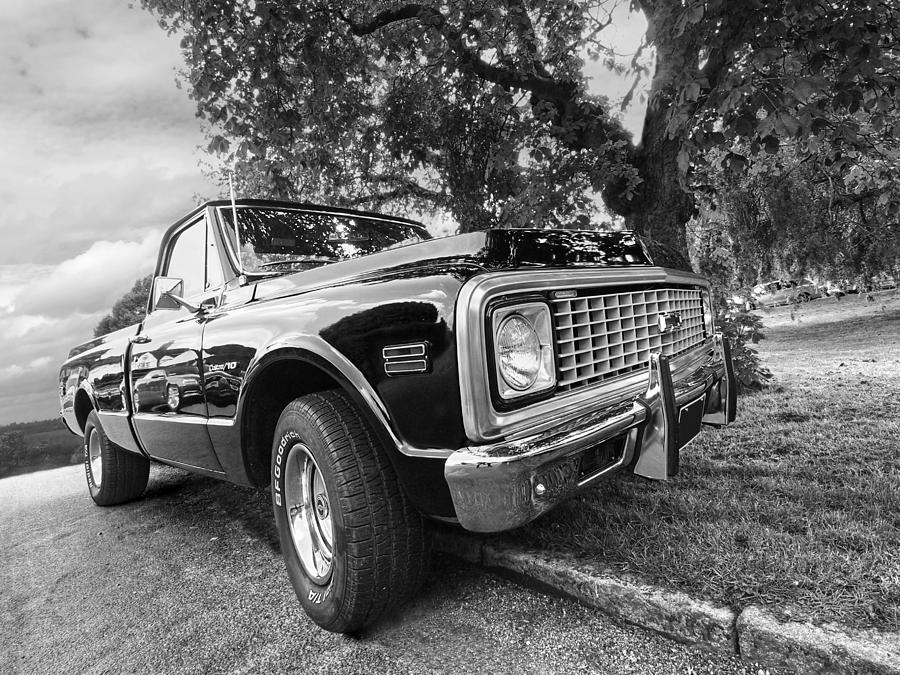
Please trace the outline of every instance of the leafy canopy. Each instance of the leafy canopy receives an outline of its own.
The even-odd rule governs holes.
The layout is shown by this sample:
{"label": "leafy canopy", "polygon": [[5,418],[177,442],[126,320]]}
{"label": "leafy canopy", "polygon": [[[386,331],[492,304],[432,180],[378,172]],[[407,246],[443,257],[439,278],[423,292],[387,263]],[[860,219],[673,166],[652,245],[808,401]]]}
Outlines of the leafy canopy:
{"label": "leafy canopy", "polygon": [[573,224],[588,211],[592,191],[601,191],[608,206],[638,229],[684,251],[684,226],[695,206],[689,190],[693,171],[708,161],[710,148],[723,149],[718,168],[743,172],[754,156],[775,152],[787,142],[810,154],[827,147],[827,160],[842,177],[857,169],[860,158],[867,158],[866,188],[886,195],[897,168],[898,8],[889,0],[633,0],[632,8],[648,18],[646,45],[655,54],[656,68],[650,70],[641,55],[618,65],[636,78],[636,90],[649,85],[649,101],[643,136],[637,144],[624,131],[610,102],[590,92],[585,74],[587,56],[618,59],[604,39],[616,0],[529,0],[384,3],[367,0],[311,0],[302,2],[201,0],[142,0],[166,28],[183,34],[187,85],[210,129],[210,150],[237,166],[245,184],[264,194],[376,205],[397,201],[451,211],[465,230],[496,224]]}

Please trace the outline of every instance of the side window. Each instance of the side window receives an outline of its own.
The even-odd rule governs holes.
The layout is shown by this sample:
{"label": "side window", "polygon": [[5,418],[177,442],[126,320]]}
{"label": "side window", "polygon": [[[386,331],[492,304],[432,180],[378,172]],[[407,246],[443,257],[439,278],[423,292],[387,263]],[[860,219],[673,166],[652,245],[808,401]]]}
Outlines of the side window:
{"label": "side window", "polygon": [[207,225],[206,244],[206,280],[205,287],[207,290],[212,289],[216,289],[224,284],[224,276],[214,234],[211,223]]}
{"label": "side window", "polygon": [[183,297],[188,298],[201,293],[205,290],[205,270],[207,227],[204,218],[194,223],[177,235],[170,252],[165,276],[180,278],[184,281]]}

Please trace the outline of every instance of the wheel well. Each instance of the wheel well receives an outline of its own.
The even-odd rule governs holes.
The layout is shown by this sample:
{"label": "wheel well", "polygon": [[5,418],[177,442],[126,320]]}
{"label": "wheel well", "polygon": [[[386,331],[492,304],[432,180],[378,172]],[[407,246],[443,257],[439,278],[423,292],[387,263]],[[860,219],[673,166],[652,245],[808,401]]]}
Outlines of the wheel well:
{"label": "wheel well", "polygon": [[80,389],[76,394],[74,405],[74,411],[77,423],[83,433],[88,416],[93,409],[93,408],[90,398],[86,391]]}
{"label": "wheel well", "polygon": [[254,380],[246,395],[246,403],[243,415],[242,429],[244,462],[247,475],[253,485],[262,488],[269,484],[271,455],[275,429],[279,416],[288,403],[302,395],[338,388],[339,382],[316,365],[296,359],[282,359],[269,364]]}

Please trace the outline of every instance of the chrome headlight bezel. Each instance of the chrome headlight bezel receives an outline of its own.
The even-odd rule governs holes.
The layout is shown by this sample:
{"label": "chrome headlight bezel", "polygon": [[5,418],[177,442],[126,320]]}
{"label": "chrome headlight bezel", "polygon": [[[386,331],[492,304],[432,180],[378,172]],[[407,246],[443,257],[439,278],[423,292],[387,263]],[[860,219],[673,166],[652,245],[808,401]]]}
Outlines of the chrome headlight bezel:
{"label": "chrome headlight bezel", "polygon": [[[537,301],[499,307],[494,311],[491,318],[493,351],[494,377],[497,393],[502,401],[510,401],[546,392],[554,388],[556,384],[556,375],[552,339],[552,330],[550,308],[546,303]],[[524,387],[517,387],[510,383],[510,378],[505,375],[499,349],[501,329],[514,319],[523,321],[533,330],[537,340],[539,353],[536,353],[537,369],[530,383]]]}

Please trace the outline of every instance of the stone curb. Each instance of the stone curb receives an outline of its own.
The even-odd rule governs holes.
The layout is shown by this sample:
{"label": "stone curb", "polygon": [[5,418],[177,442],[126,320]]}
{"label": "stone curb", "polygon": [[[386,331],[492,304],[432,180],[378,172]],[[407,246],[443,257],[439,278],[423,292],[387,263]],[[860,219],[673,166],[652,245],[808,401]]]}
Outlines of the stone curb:
{"label": "stone curb", "polygon": [[900,673],[900,634],[871,631],[852,631],[834,625],[819,627],[804,623],[781,621],[763,608],[750,606],[743,610],[737,618],[736,627],[740,655],[750,659],[785,666],[799,673],[872,673],[894,675]]}
{"label": "stone curb", "polygon": [[622,621],[655,631],[679,641],[738,654],[747,660],[772,666],[787,668],[797,673],[871,673],[881,675],[900,675],[900,634],[871,631],[850,631],[838,626],[818,627],[803,623],[781,621],[763,608],[750,606],[740,612],[674,592],[590,568],[572,556],[525,550],[486,540],[457,530],[435,528],[433,542],[436,549],[478,565],[501,569],[566,595]]}
{"label": "stone curb", "polygon": [[708,645],[715,648],[735,652],[735,638],[734,629],[736,614],[730,609],[695,600],[681,593],[665,593],[651,586],[640,585],[610,576],[594,576],[589,572],[578,569],[577,561],[570,557],[556,556],[548,557],[486,544],[483,554],[485,566],[505,569],[547,585],[620,620],[648,628],[682,642]]}

